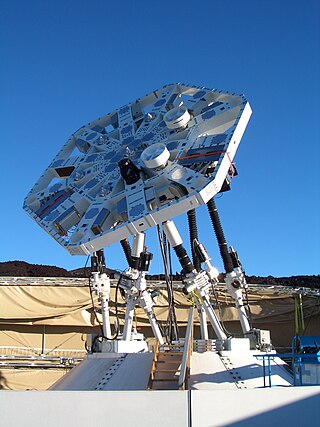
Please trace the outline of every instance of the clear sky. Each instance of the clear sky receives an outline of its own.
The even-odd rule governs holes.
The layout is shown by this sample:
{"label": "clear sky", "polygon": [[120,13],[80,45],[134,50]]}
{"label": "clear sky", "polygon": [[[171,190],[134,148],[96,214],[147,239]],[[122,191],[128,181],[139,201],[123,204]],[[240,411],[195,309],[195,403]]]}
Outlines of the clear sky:
{"label": "clear sky", "polygon": [[[86,257],[72,257],[22,211],[23,199],[70,135],[81,126],[168,83],[181,82],[245,94],[253,109],[253,114],[235,158],[239,174],[233,181],[232,190],[216,200],[227,239],[237,250],[248,275],[282,275],[319,274],[320,259],[319,234],[320,90],[320,2],[316,0],[257,0],[137,1],[77,0],[0,0],[1,162],[0,172],[2,185],[0,219],[1,234],[0,261],[23,260],[31,263],[57,265],[69,269],[83,266]],[[213,258],[212,263],[222,270],[215,239],[206,210],[199,208],[200,237]],[[118,243],[105,249],[109,267],[123,269],[127,265]],[[189,244],[185,218],[180,218],[177,224],[184,237],[186,248]],[[150,272],[161,271],[161,262],[155,258]],[[159,249],[152,244],[149,248],[158,257]],[[146,237],[153,243],[154,229]]]}

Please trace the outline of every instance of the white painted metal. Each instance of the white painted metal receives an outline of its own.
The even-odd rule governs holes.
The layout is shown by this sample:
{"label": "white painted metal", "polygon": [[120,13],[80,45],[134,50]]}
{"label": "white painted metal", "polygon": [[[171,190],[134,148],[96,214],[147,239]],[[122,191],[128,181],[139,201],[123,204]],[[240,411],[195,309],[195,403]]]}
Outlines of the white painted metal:
{"label": "white painted metal", "polygon": [[190,120],[190,115],[187,109],[184,105],[182,105],[169,110],[164,116],[164,120],[166,124],[169,129],[178,129],[186,127],[187,124]]}
{"label": "white painted metal", "polygon": [[152,299],[150,293],[145,290],[144,290],[140,298],[139,303],[141,308],[143,308],[147,315],[153,332],[155,337],[159,343],[160,345],[164,343],[164,341],[158,324],[154,313]]}
{"label": "white painted metal", "polygon": [[111,331],[109,313],[109,306],[108,306],[110,295],[110,289],[111,285],[110,282],[110,278],[105,273],[93,272],[92,275],[92,285],[95,292],[98,297],[99,302],[101,307],[102,319],[102,325],[104,337],[111,338]]}
{"label": "white painted metal", "polygon": [[133,345],[135,342],[118,341],[119,346],[126,348],[126,352],[113,352],[97,353],[91,354],[50,388],[52,390],[62,390],[71,391],[80,390],[84,391],[105,390],[146,390],[148,385],[149,377],[153,355],[151,352],[137,352],[137,346],[132,352],[128,352],[128,344]]}
{"label": "white painted metal", "polygon": [[[223,340],[227,338],[219,321],[211,305],[209,298],[209,289],[212,285],[211,280],[215,273],[216,269],[213,268],[210,270],[212,277],[206,273],[208,272],[202,271],[198,272],[194,270],[190,273],[186,274],[186,276],[183,280],[187,291],[189,294],[194,290],[199,298],[198,304],[202,305],[209,320],[218,338]],[[163,229],[171,246],[175,248],[183,243],[182,239],[173,221],[167,221],[163,223]],[[204,314],[200,311],[201,330],[203,335],[202,338],[207,339],[206,323]],[[211,264],[206,263],[207,268],[211,267]]]}
{"label": "white painted metal", "polygon": [[[263,361],[254,356],[258,354],[263,354],[256,350],[249,350],[249,345],[246,339],[233,339],[224,344],[229,346],[230,350],[217,351],[209,351],[201,353],[193,352],[191,360],[190,388],[200,390],[257,389],[264,387],[263,370]],[[293,383],[293,379],[284,367],[285,363],[280,359],[276,357],[271,362],[271,383],[276,387],[290,387]]]}
{"label": "white painted metal", "polygon": [[263,427],[286,425],[294,427],[317,425],[320,415],[320,387],[308,387],[302,388],[294,387],[290,388],[286,387],[269,389],[227,390],[195,390],[191,392],[191,415],[190,426],[195,427],[219,427],[223,426],[254,427],[256,426]]}
{"label": "white painted metal", "polygon": [[[150,294],[147,290],[147,283],[145,277],[145,271],[140,271],[133,267],[129,267],[126,273],[120,277],[120,285],[124,291],[126,296],[126,304],[125,321],[122,340],[129,341],[132,339],[132,331],[134,311],[135,305],[139,305],[144,310],[148,317],[154,335],[159,343],[163,344],[163,338],[154,313],[153,306],[153,302]],[[145,237],[145,233],[135,233],[131,253],[132,258],[139,259],[144,249]]]}
{"label": "white painted metal", "polygon": [[167,163],[170,157],[170,153],[166,147],[163,143],[158,143],[152,145],[148,147],[143,151],[141,155],[141,159],[146,167],[150,169],[163,168]]}
{"label": "white painted metal", "polygon": [[133,258],[134,257],[139,258],[141,253],[143,252],[145,239],[145,234],[143,233],[136,233],[134,236],[131,254]]}
{"label": "white painted metal", "polygon": [[204,308],[207,316],[216,334],[218,339],[225,340],[227,337],[223,330],[219,321],[217,317],[209,300],[208,294],[202,290],[196,289],[195,291],[201,299]]}
{"label": "white painted metal", "polygon": [[183,353],[179,377],[179,389],[185,388],[186,380],[186,375],[188,375],[187,370],[188,359],[190,360],[192,353],[193,341],[192,343],[193,337],[193,323],[194,309],[192,306],[189,310],[188,319],[185,337],[183,349]]}
{"label": "white painted metal", "polygon": [[197,300],[196,302],[197,310],[199,318],[200,323],[201,339],[204,340],[208,340],[209,336],[208,332],[208,328],[206,314],[205,310],[202,304],[200,304]]}
{"label": "white painted metal", "polygon": [[127,427],[129,422],[133,426],[146,427],[212,427],[236,425],[240,427],[255,426],[266,427],[272,425],[288,425],[295,427],[316,425],[316,420],[320,419],[320,387],[306,387],[248,390],[226,390],[158,391],[120,391],[116,392],[108,391],[80,391],[76,392],[56,391],[0,391],[1,422],[4,426],[9,427],[24,425],[25,427],[43,425],[47,427],[68,426],[86,427],[90,425],[108,425],[118,427]]}
{"label": "white painted metal", "polygon": [[131,335],[131,340],[127,340],[125,341],[120,339],[112,340],[104,340],[101,344],[101,352],[104,353],[143,353],[148,352],[148,347],[143,335],[133,331]]}
{"label": "white painted metal", "polygon": [[155,337],[160,344],[164,344],[163,338],[154,313],[153,306],[153,302],[150,293],[146,289],[146,281],[144,276],[140,272],[139,278],[134,281],[134,286],[131,288],[126,290],[126,304],[127,304],[125,316],[125,322],[123,334],[123,340],[127,341],[131,339],[133,320],[134,309],[135,305],[139,305],[145,312],[148,317],[151,327]]}
{"label": "white painted metal", "polygon": [[80,427],[97,426],[128,427],[128,425],[143,427],[189,427],[189,397],[187,391],[162,391],[158,392],[140,391],[118,391],[36,391],[1,391],[0,396],[1,418],[1,425],[8,427],[22,426],[27,427],[36,427],[40,426],[53,427],[66,427],[75,426]]}
{"label": "white painted metal", "polygon": [[[25,199],[24,208],[37,223],[73,255],[86,255],[120,240],[136,234],[207,202],[220,190],[227,175],[251,113],[251,109],[244,96],[200,87],[181,84],[169,84],[82,127],[72,135],[47,168]],[[117,163],[127,157],[141,172],[139,181],[132,184],[125,183]],[[156,156],[148,160],[142,154],[150,148]],[[162,144],[165,148],[160,155],[156,155],[158,144]],[[150,166],[154,173],[150,173]]]}
{"label": "white painted metal", "polygon": [[169,220],[167,221],[166,221],[162,224],[163,228],[163,232],[164,231],[169,242],[171,247],[173,248],[183,243],[181,236],[176,227],[173,221]]}
{"label": "white painted metal", "polygon": [[[250,327],[247,314],[243,304],[242,290],[245,284],[244,278],[244,274],[240,268],[236,268],[233,272],[227,274],[225,280],[226,286],[231,296],[234,300],[238,313],[242,329],[244,333],[248,333],[250,331]],[[236,280],[240,287],[233,286]]]}
{"label": "white painted metal", "polygon": [[126,305],[125,320],[123,332],[123,340],[126,341],[132,340],[131,339],[132,327],[133,323],[133,319],[135,303],[135,300],[131,296],[126,299]]}
{"label": "white painted metal", "polygon": [[237,338],[230,336],[224,343],[224,350],[229,351],[231,351],[235,353],[242,353],[240,354],[246,353],[251,355],[250,350],[250,339],[248,338]]}

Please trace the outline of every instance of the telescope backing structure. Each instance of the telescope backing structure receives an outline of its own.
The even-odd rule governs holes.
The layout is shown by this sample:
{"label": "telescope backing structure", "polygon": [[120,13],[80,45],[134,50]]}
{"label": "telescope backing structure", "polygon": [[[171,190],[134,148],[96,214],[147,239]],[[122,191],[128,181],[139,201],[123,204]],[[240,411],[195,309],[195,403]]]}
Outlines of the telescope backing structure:
{"label": "telescope backing structure", "polygon": [[[211,265],[209,256],[198,238],[195,213],[195,208],[207,204],[226,272],[226,285],[235,302],[244,334],[252,333],[242,298],[242,291],[246,286],[241,264],[235,251],[227,246],[213,197],[219,192],[229,189],[230,181],[237,173],[233,163],[233,159],[251,114],[251,109],[244,96],[182,84],[171,84],[163,87],[92,122],[76,131],[59,152],[25,199],[24,208],[39,225],[73,255],[92,255],[92,289],[98,297],[103,320],[102,335],[102,348],[111,351],[145,351],[145,345],[136,345],[140,339],[132,332],[134,307],[138,304],[146,313],[155,336],[160,345],[165,342],[154,314],[152,296],[144,279],[153,255],[145,249],[145,230],[153,226],[162,227],[165,239],[174,250],[182,267],[184,294],[193,296],[199,315],[202,339],[208,339],[207,317],[219,341],[226,341],[228,337],[210,302],[210,292],[218,280],[218,271]],[[123,334],[117,329],[112,338],[108,312],[109,308],[110,281],[104,270],[103,247],[120,240],[128,262],[128,269],[120,275],[118,285],[125,298],[127,306]],[[180,235],[171,219],[184,212],[188,213],[192,259],[188,255]],[[168,323],[175,324],[173,292],[168,279],[169,310]],[[167,343],[178,338],[177,330],[166,335]],[[127,239],[133,235],[132,250]]]}
{"label": "telescope backing structure", "polygon": [[129,237],[206,203],[222,189],[226,188],[235,171],[232,161],[251,114],[251,109],[244,96],[201,87],[178,84],[170,84],[111,112],[81,128],[74,133],[58,153],[27,196],[23,207],[33,219],[60,244],[73,255],[87,255],[113,243]]}

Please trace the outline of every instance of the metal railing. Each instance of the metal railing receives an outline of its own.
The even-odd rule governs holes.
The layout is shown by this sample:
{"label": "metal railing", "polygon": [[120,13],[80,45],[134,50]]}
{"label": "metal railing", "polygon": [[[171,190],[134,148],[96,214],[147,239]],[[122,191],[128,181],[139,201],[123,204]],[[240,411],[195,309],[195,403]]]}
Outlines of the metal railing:
{"label": "metal railing", "polygon": [[[293,353],[272,353],[270,354],[254,355],[258,360],[262,359],[263,363],[263,373],[264,387],[272,388],[272,366],[271,361],[276,358],[285,359],[291,359],[292,361],[294,386],[300,386],[304,385],[302,380],[301,371],[302,373],[301,366],[309,361],[315,363],[320,364],[320,361],[314,362],[319,357],[315,354]],[[299,366],[299,384],[297,381],[295,373],[295,368]],[[268,378],[268,384],[266,383]]]}
{"label": "metal railing", "polygon": [[187,388],[188,377],[190,372],[190,360],[192,352],[193,346],[193,321],[194,309],[192,306],[189,310],[188,321],[185,338],[181,366],[179,378],[179,390],[183,390]]}
{"label": "metal railing", "polygon": [[152,383],[154,379],[154,374],[156,369],[156,365],[158,357],[159,351],[159,342],[157,341],[155,345],[152,349],[153,353],[153,358],[152,363],[150,369],[148,386],[148,390],[150,390],[152,387]]}
{"label": "metal railing", "polygon": [[40,355],[34,356],[12,355],[0,355],[0,368],[30,368],[53,369],[62,368],[64,369],[73,367],[84,359],[84,357],[77,357],[65,356],[67,357],[59,356],[50,356]]}

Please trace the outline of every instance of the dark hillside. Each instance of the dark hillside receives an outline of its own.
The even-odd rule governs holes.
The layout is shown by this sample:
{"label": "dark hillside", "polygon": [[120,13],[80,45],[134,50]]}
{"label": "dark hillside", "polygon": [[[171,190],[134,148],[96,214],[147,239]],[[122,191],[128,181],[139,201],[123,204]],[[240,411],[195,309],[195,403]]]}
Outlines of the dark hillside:
{"label": "dark hillside", "polygon": [[10,261],[6,262],[0,262],[0,276],[21,277],[73,277],[72,273],[62,268],[54,266],[44,265],[30,264],[26,262],[22,261]]}
{"label": "dark hillside", "polygon": [[[32,264],[22,261],[10,261],[6,262],[0,262],[0,276],[13,277],[88,277],[90,270],[89,268],[81,268],[74,270],[68,271],[62,268],[54,266]],[[249,284],[260,284],[289,286],[300,287],[320,288],[320,275],[300,275],[302,276],[278,277],[269,276],[265,277],[255,276],[246,276],[247,282]],[[163,274],[153,275],[154,276],[147,275],[147,279],[164,280],[165,278]],[[113,279],[115,270],[107,268],[106,271],[109,276]],[[181,280],[181,276],[177,274],[173,276],[173,280]],[[221,274],[219,278],[223,282],[223,275]]]}

